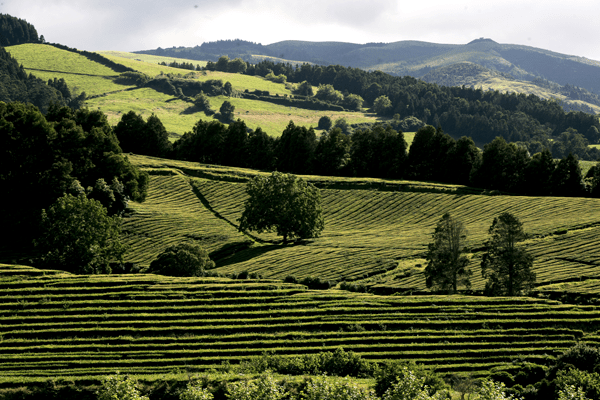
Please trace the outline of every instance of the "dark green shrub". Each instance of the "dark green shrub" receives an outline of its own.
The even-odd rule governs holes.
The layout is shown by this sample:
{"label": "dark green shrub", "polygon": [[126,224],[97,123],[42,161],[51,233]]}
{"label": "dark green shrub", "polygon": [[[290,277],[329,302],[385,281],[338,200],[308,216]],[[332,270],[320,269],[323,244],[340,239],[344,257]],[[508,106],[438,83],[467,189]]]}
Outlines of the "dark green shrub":
{"label": "dark green shrub", "polygon": [[193,243],[180,243],[180,244],[169,247],[162,252],[150,265],[148,272],[164,275],[173,276],[204,276],[206,269],[214,268],[215,264],[209,257],[207,251],[202,248],[198,245]]}

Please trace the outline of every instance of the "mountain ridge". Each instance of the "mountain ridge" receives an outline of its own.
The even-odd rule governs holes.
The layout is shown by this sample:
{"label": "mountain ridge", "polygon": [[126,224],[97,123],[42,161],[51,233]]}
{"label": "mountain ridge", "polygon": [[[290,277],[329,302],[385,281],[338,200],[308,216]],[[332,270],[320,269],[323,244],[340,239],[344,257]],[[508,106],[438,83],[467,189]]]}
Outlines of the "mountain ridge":
{"label": "mountain ridge", "polygon": [[409,75],[419,79],[434,69],[462,62],[472,62],[492,70],[509,74],[517,79],[529,81],[544,79],[562,86],[571,85],[585,89],[590,92],[600,94],[600,61],[519,44],[503,44],[487,38],[478,38],[466,44],[444,44],[412,40],[407,40],[388,43],[372,43],[360,44],[334,41],[316,42],[296,40],[288,40],[265,45],[239,40],[210,42],[194,47],[175,47],[168,49],[142,50],[135,53],[163,55],[195,59],[216,60],[225,54],[231,58],[239,57],[247,61],[261,56],[279,59],[283,62],[349,66],[369,70],[377,70],[399,76]]}

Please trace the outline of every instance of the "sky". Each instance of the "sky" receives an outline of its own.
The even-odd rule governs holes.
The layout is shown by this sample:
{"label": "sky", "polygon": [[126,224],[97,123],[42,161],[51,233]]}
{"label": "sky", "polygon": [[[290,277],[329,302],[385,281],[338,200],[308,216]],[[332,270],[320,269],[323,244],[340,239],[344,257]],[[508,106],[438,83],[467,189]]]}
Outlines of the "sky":
{"label": "sky", "polygon": [[452,44],[464,44],[481,37],[490,38],[499,43],[526,45],[600,61],[600,0],[501,0],[403,0],[292,0],[103,0],[0,0],[0,12],[24,19],[35,26],[39,35],[44,35],[46,41],[90,51],[110,50],[131,51],[184,46],[191,47],[210,41],[230,39],[241,39],[265,45],[285,40],[336,41],[359,43],[411,40]]}

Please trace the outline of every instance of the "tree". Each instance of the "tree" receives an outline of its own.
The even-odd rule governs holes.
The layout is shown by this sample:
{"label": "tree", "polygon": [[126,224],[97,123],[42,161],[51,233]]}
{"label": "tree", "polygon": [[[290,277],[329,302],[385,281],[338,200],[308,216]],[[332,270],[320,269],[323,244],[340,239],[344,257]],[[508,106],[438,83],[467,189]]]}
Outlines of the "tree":
{"label": "tree", "polygon": [[204,388],[198,383],[194,383],[190,381],[184,391],[180,393],[179,400],[212,400],[214,397],[212,393],[208,389]]}
{"label": "tree", "polygon": [[349,136],[342,133],[341,129],[335,128],[330,132],[323,133],[316,147],[315,153],[314,172],[320,175],[339,175],[341,170],[348,164],[350,157],[351,140]]}
{"label": "tree", "polygon": [[470,283],[469,277],[473,274],[468,267],[469,259],[462,253],[465,253],[466,230],[461,222],[451,217],[448,212],[442,216],[435,229],[433,236],[433,242],[429,244],[426,258],[428,263],[425,269],[426,283],[427,287],[436,290],[449,291],[456,294],[458,285],[462,285],[469,289]]}
{"label": "tree", "polygon": [[257,176],[247,184],[246,191],[248,195],[241,218],[239,227],[240,231],[252,230],[259,233],[275,231],[279,236],[283,236],[283,242],[287,243],[287,239],[299,238],[303,239],[317,237],[324,228],[324,221],[322,213],[321,198],[319,191],[315,186],[294,175],[277,172],[273,172],[269,177]]}
{"label": "tree", "polygon": [[357,382],[350,380],[347,376],[341,380],[332,380],[324,375],[309,378],[306,384],[306,389],[301,393],[300,400],[319,400],[323,399],[334,400],[376,400],[377,398],[372,390],[366,390],[360,386]]}
{"label": "tree", "polygon": [[137,385],[134,379],[128,376],[122,376],[118,374],[110,376],[103,379],[101,389],[97,392],[98,400],[148,400],[148,396],[142,396],[139,392]]}
{"label": "tree", "polygon": [[317,143],[316,135],[312,127],[308,129],[303,126],[296,126],[291,120],[281,135],[276,148],[277,168],[281,171],[299,174],[304,174],[311,171],[315,151]]}
{"label": "tree", "polygon": [[247,380],[243,380],[235,382],[228,386],[228,391],[227,398],[231,400],[281,400],[287,397],[288,394],[282,385],[278,384],[272,374],[268,371],[259,376],[255,381]]}
{"label": "tree", "polygon": [[483,257],[481,265],[483,277],[488,279],[485,290],[489,294],[514,296],[530,290],[535,283],[536,275],[531,270],[533,263],[533,256],[517,243],[527,238],[521,222],[513,214],[505,212],[494,219],[489,231],[490,237],[486,244],[486,252]]}
{"label": "tree", "polygon": [[560,160],[552,174],[551,178],[552,188],[552,194],[556,196],[561,196],[574,197],[582,195],[584,191],[583,178],[578,158],[569,152],[568,156]]}
{"label": "tree", "polygon": [[298,85],[294,92],[296,94],[304,96],[311,97],[314,95],[313,87],[312,86],[309,82],[305,81],[304,81],[299,84]]}
{"label": "tree", "polygon": [[234,116],[235,106],[228,101],[224,101],[222,105],[221,106],[219,111],[224,121],[230,121],[234,119]]}
{"label": "tree", "polygon": [[210,258],[206,250],[196,244],[190,243],[181,243],[166,248],[150,265],[148,272],[164,275],[184,277],[185,276],[203,276],[205,270],[214,268],[215,264]]}
{"label": "tree", "polygon": [[351,110],[360,111],[362,108],[364,101],[362,97],[358,95],[354,94],[349,94],[344,97],[343,103],[344,107]]}
{"label": "tree", "polygon": [[99,201],[87,198],[83,195],[75,196],[67,194],[58,199],[47,211],[43,209],[41,220],[42,234],[34,243],[36,248],[40,255],[40,264],[47,268],[60,269],[75,273],[91,274],[96,273],[110,273],[110,262],[121,261],[126,249],[120,242],[120,218],[107,216],[107,211]]}
{"label": "tree", "polygon": [[329,130],[332,126],[333,123],[332,122],[331,118],[328,116],[321,116],[318,122],[318,129],[320,129]]}
{"label": "tree", "polygon": [[480,388],[475,392],[479,395],[478,399],[483,400],[511,400],[515,399],[513,395],[505,395],[505,384],[500,382],[500,383],[495,382],[492,380],[486,379],[481,382]]}
{"label": "tree", "polygon": [[383,95],[376,98],[373,103],[373,108],[375,112],[379,115],[386,115],[392,108],[392,102],[387,96]]}
{"label": "tree", "polygon": [[337,104],[342,102],[344,98],[343,94],[339,91],[334,88],[330,83],[325,85],[319,85],[315,98],[324,101],[334,104]]}

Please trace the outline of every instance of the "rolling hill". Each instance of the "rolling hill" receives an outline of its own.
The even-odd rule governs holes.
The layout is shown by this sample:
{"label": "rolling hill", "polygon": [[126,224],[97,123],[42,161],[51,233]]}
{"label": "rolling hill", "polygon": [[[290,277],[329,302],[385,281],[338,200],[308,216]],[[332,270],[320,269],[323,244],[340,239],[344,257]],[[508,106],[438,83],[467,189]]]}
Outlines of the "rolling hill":
{"label": "rolling hill", "polygon": [[[85,106],[101,110],[108,116],[109,122],[116,125],[124,113],[134,111],[146,118],[152,114],[156,114],[174,139],[191,130],[199,119],[208,120],[212,119],[191,104],[173,95],[166,94],[147,87],[139,87],[119,81],[119,73],[81,55],[45,44],[24,44],[5,48],[24,67],[25,71],[45,80],[56,78],[63,78],[69,86],[77,92],[85,91],[88,96]],[[255,129],[260,126],[263,130],[272,136],[278,137],[292,119],[298,124],[317,127],[319,118],[326,115],[333,119],[344,118],[350,123],[376,122],[377,118],[373,115],[360,112],[316,111],[280,105],[249,99],[216,96],[210,98],[212,108],[218,110],[222,103],[227,100],[234,104],[236,117],[243,119],[250,128]],[[120,52],[104,52],[103,55],[109,59],[152,77],[167,75],[183,77],[191,71],[159,65],[160,61],[169,63],[175,60],[171,57],[148,57]],[[290,95],[292,91],[283,84],[274,83],[263,78],[230,73],[209,71],[202,73],[197,73],[188,79],[202,81],[217,79],[230,82],[235,90],[262,90],[278,96]]]}
{"label": "rolling hill", "polygon": [[[490,88],[518,92],[533,93],[544,97],[544,93],[548,93],[548,88],[531,82],[529,87],[524,87],[524,82],[547,81],[559,87],[550,92],[551,97],[573,101],[565,105],[575,108],[581,96],[575,94],[569,95],[559,88],[575,86],[593,100],[576,109],[582,109],[587,112],[598,112],[598,107],[587,108],[591,105],[600,106],[597,96],[600,92],[600,61],[593,60],[522,45],[501,44],[489,39],[480,38],[466,44],[441,44],[407,40],[390,43],[375,43],[359,44],[336,42],[283,41],[263,46],[241,40],[204,43],[193,48],[178,48],[137,51],[139,53],[207,60],[215,60],[222,55],[227,55],[231,58],[236,57],[255,62],[265,58],[300,64],[304,62],[326,65],[336,64],[370,70],[378,70],[395,75],[422,78],[440,68],[447,68],[440,73],[449,74],[447,67],[468,63],[476,64],[494,72],[506,74],[513,79],[504,79],[502,84],[489,85],[485,78],[477,79],[477,75],[470,75],[469,81],[476,87]],[[453,81],[436,81],[430,75],[428,81],[444,85]],[[454,84],[463,85],[462,81],[457,74]],[[513,80],[518,84],[511,84]]]}

